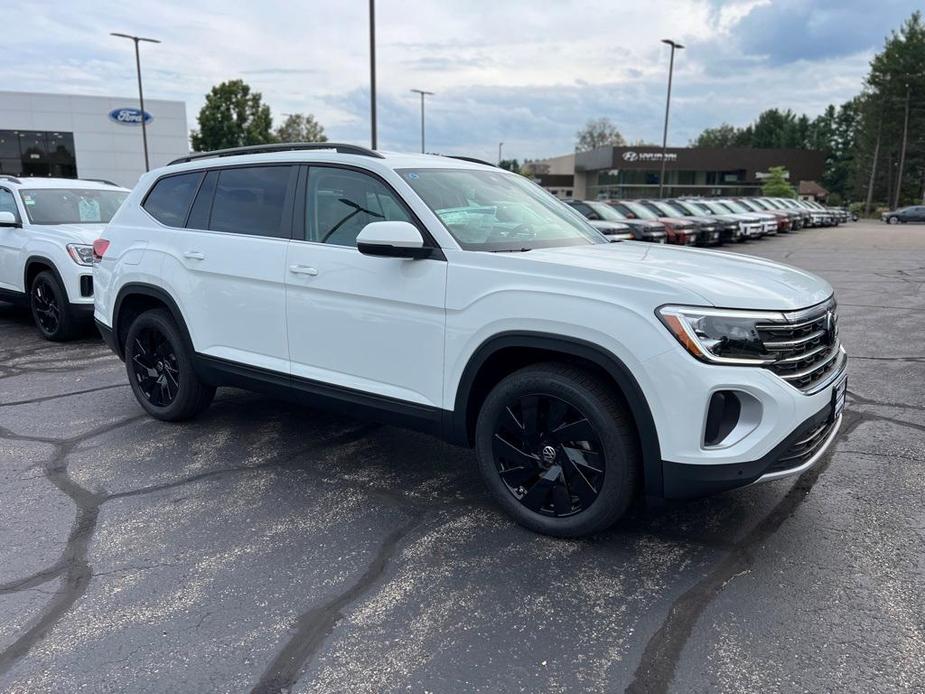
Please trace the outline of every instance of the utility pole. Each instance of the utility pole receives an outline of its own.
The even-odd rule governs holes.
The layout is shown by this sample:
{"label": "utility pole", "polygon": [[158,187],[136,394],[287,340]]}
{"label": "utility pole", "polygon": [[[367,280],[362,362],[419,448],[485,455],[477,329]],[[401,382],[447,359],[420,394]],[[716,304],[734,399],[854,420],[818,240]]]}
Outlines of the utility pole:
{"label": "utility pole", "polygon": [[906,92],[904,114],[904,121],[902,143],[901,147],[897,181],[894,200],[893,209],[898,209],[902,188],[902,183],[907,143],[909,114],[910,96],[910,85],[907,81],[906,86]]}
{"label": "utility pole", "polygon": [[683,49],[685,46],[670,39],[664,39],[661,41],[671,47],[669,72],[663,135],[661,166],[659,181],[659,199],[663,197],[665,173],[666,167],[667,133],[668,127],[672,84],[673,67],[675,52],[677,50]]}
{"label": "utility pole", "polygon": [[502,148],[504,143],[499,141],[498,146],[498,165],[500,166],[502,159]]}
{"label": "utility pole", "polygon": [[883,115],[885,96],[880,100],[880,108],[879,113],[878,126],[870,178],[869,181],[865,206],[865,217],[869,217],[872,201],[873,191],[874,187],[881,141],[883,120]]}
{"label": "utility pole", "polygon": [[112,36],[129,39],[134,42],[135,55],[141,117],[145,171],[149,171],[149,161],[148,146],[146,132],[146,115],[144,107],[144,102],[140,62],[139,42],[161,43],[159,40],[120,33],[110,32]]}
{"label": "utility pole", "polygon": [[371,149],[377,149],[377,116],[376,93],[376,63],[375,40],[375,0],[369,0],[369,25],[370,59],[371,121]]}
{"label": "utility pole", "polygon": [[417,89],[410,89],[411,92],[420,94],[421,112],[421,152],[425,154],[425,95],[434,95],[434,93]]}

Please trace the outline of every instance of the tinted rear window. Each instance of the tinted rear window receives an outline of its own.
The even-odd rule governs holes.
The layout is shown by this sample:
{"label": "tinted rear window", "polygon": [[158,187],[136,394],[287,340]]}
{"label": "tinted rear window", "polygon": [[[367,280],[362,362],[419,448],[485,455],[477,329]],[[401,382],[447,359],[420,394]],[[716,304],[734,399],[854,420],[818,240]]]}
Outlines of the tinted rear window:
{"label": "tinted rear window", "polygon": [[219,176],[213,200],[209,228],[218,231],[275,237],[288,237],[288,227],[283,224],[283,214],[286,204],[291,176],[295,170],[290,166],[237,167],[223,170]]}
{"label": "tinted rear window", "polygon": [[143,204],[144,209],[156,219],[167,226],[180,227],[184,226],[193,197],[196,193],[202,176],[202,171],[160,178],[149,193]]}

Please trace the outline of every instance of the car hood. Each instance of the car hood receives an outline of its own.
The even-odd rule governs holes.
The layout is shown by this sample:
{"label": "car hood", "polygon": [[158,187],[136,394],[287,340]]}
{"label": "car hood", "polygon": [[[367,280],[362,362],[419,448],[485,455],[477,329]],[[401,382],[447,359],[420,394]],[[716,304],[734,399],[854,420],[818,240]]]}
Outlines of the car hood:
{"label": "car hood", "polygon": [[696,228],[699,224],[686,217],[679,217],[659,216],[659,220],[674,226],[678,226],[684,228]]}
{"label": "car hood", "polygon": [[53,230],[69,236],[74,243],[91,244],[100,237],[107,224],[100,223],[81,223],[79,224],[67,224],[42,226],[43,229]]}
{"label": "car hood", "polygon": [[745,255],[664,245],[627,242],[621,244],[539,249],[513,256],[524,261],[553,264],[576,270],[579,276],[606,283],[608,274],[618,286],[657,285],[676,294],[678,303],[694,301],[700,296],[700,303],[721,307],[766,310],[794,310],[817,304],[829,298],[833,292],[832,287],[824,280],[806,271],[760,258]]}
{"label": "car hood", "polygon": [[622,231],[627,231],[631,228],[626,223],[613,221],[599,220],[588,220],[588,222],[598,230],[610,230],[614,229]]}
{"label": "car hood", "polygon": [[665,225],[659,221],[649,220],[634,219],[630,220],[624,220],[623,223],[631,227],[637,228],[649,232],[665,232]]}

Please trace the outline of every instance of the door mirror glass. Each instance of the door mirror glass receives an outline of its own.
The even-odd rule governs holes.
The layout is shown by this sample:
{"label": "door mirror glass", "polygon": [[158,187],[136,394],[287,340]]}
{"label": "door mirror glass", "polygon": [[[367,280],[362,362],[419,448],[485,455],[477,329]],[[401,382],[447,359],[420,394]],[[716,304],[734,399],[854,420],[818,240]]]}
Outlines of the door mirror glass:
{"label": "door mirror glass", "polygon": [[368,223],[356,237],[357,247],[360,252],[366,255],[399,258],[424,258],[430,255],[432,249],[424,248],[424,240],[419,230],[412,223],[401,221],[381,221]]}
{"label": "door mirror glass", "polygon": [[15,215],[11,212],[7,211],[0,211],[0,227],[16,227],[20,226],[18,222]]}

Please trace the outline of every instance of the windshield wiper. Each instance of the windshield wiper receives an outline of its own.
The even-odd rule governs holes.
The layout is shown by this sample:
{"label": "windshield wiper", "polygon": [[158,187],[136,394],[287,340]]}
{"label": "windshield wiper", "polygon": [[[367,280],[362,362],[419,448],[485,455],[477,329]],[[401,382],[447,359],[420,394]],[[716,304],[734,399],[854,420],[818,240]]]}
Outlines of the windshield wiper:
{"label": "windshield wiper", "polygon": [[520,248],[518,249],[496,249],[489,252],[496,253],[507,253],[524,252],[528,252],[534,249],[528,248]]}

